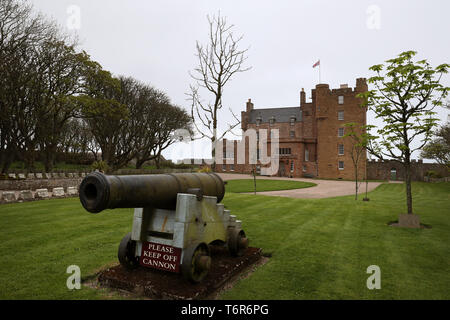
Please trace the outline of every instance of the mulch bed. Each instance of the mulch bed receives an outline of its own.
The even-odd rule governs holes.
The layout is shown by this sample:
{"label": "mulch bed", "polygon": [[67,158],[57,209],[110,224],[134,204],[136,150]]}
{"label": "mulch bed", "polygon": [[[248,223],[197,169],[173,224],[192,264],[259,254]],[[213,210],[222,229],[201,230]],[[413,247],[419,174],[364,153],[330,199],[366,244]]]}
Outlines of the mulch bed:
{"label": "mulch bed", "polygon": [[109,268],[101,272],[98,277],[98,282],[100,286],[128,291],[136,295],[153,299],[163,299],[170,300],[174,299],[193,300],[210,298],[216,293],[225,287],[231,281],[262,259],[262,250],[258,248],[249,247],[242,257],[232,257],[225,247],[221,247],[211,246],[211,266],[208,274],[202,282],[197,284],[193,284],[184,279],[181,274],[167,272],[149,268],[140,267],[132,271],[128,271],[120,265]]}

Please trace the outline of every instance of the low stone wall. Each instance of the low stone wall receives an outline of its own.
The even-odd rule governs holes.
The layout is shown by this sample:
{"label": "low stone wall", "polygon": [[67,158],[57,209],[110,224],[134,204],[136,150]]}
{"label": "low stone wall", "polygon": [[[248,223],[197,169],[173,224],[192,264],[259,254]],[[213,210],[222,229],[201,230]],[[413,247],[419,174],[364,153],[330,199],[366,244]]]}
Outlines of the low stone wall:
{"label": "low stone wall", "polygon": [[[378,161],[373,160],[367,162],[367,175],[369,180],[398,180],[405,181],[405,172],[403,165],[400,163],[392,160]],[[434,171],[439,174],[443,177],[450,176],[449,170],[444,166],[440,165],[436,163],[424,163],[420,160],[412,160],[411,165],[412,181],[425,181],[426,173],[429,171]]]}
{"label": "low stone wall", "polygon": [[14,180],[0,180],[0,190],[4,191],[9,190],[25,190],[48,189],[52,189],[57,187],[61,187],[65,188],[70,187],[74,187],[78,188],[83,178],[52,178],[50,179],[36,179]]}
{"label": "low stone wall", "polygon": [[30,190],[12,191],[0,191],[0,204],[12,203],[17,202],[24,202],[42,200],[54,198],[78,197],[78,189],[75,187],[69,187],[65,188],[61,187],[56,187],[49,190],[46,188],[37,189],[34,191]]}

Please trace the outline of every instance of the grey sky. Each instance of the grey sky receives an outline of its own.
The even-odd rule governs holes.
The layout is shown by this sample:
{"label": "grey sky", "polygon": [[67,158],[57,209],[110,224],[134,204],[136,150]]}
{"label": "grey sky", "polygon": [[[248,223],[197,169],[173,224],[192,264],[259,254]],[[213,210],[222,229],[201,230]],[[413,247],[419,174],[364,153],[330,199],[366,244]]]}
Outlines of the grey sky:
{"label": "grey sky", "polygon": [[[185,95],[191,82],[188,71],[196,67],[195,47],[196,39],[205,44],[208,32],[206,14],[215,14],[219,11],[232,23],[236,34],[244,34],[242,48],[249,47],[247,65],[253,67],[250,71],[236,75],[225,90],[223,102],[225,106],[222,123],[231,122],[232,118],[225,109],[230,107],[238,114],[244,109],[247,99],[251,98],[256,108],[269,107],[298,106],[300,89],[304,87],[309,98],[311,89],[318,83],[318,70],[311,67],[317,60],[321,59],[321,82],[330,84],[334,88],[345,82],[354,88],[356,77],[370,77],[369,66],[383,62],[406,50],[418,50],[418,58],[425,58],[434,66],[449,61],[450,1],[391,1],[317,1],[271,1],[251,0],[239,1],[187,0],[140,1],[96,0],[32,0],[36,9],[54,18],[63,26],[71,23],[71,4],[80,9],[80,28],[76,30],[81,42],[81,47],[105,68],[114,74],[132,76],[165,91],[175,103],[188,109],[189,105]],[[181,147],[179,143],[163,154],[170,158],[182,157]],[[208,156],[207,147],[205,143],[194,157]],[[448,110],[436,109],[443,120],[447,119]],[[447,74],[442,82],[450,86],[450,78]],[[369,113],[368,123],[378,124]]]}

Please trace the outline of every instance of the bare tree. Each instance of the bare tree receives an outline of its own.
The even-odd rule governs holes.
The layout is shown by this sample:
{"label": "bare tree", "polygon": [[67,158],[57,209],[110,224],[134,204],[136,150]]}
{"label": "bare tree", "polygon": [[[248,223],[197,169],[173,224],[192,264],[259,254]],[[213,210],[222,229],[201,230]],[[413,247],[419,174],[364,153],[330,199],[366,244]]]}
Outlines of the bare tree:
{"label": "bare tree", "polygon": [[[207,17],[209,24],[209,43],[205,46],[201,45],[197,40],[196,51],[196,55],[198,59],[198,66],[190,75],[195,80],[195,84],[190,86],[189,100],[191,101],[191,115],[196,131],[200,134],[200,138],[207,138],[211,140],[212,146],[212,157],[213,161],[212,168],[215,169],[215,142],[221,139],[229,132],[237,126],[240,122],[238,118],[229,107],[229,109],[237,123],[227,125],[228,129],[224,131],[222,135],[218,136],[217,130],[218,126],[218,114],[223,105],[222,101],[224,89],[227,84],[236,73],[248,71],[251,67],[244,67],[244,63],[247,59],[246,55],[247,49],[241,50],[238,45],[244,36],[235,37],[232,31],[233,25],[228,24],[225,17],[221,17],[219,12],[217,17]],[[204,102],[200,96],[199,88],[205,89],[212,98],[209,102]]]}

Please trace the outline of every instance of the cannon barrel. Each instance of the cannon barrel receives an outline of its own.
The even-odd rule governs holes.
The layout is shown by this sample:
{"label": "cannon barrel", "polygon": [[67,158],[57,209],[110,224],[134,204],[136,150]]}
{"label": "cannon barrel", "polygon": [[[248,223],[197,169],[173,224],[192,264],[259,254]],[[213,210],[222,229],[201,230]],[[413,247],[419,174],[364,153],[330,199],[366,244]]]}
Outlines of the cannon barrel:
{"label": "cannon barrel", "polygon": [[93,213],[98,213],[105,209],[122,208],[130,208],[153,207],[163,209],[176,209],[177,193],[191,193],[189,189],[201,189],[202,194],[206,196],[216,196],[219,203],[223,198],[225,193],[224,181],[217,174],[213,173],[186,173],[164,174],[142,175],[125,175],[121,176],[109,175],[105,175],[99,172],[95,172],[86,176],[81,183],[79,190],[79,195],[81,203],[86,210]]}

